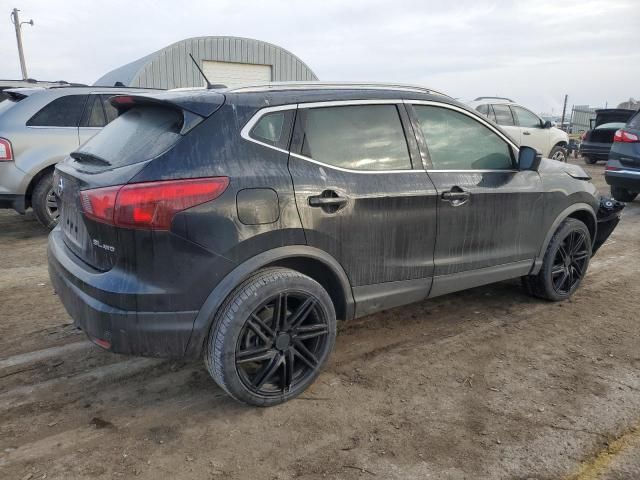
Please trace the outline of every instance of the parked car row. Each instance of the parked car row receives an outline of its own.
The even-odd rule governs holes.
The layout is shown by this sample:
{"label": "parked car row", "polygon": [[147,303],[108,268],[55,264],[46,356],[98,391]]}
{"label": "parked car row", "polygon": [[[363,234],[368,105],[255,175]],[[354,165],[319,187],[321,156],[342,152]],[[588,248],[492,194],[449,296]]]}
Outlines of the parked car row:
{"label": "parked car row", "polygon": [[[542,158],[535,148],[522,145],[484,114],[441,93],[419,87],[391,85],[313,84],[272,84],[232,89],[128,93],[109,100],[120,115],[56,166],[52,184],[61,217],[48,242],[49,271],[55,289],[74,322],[94,342],[109,351],[128,354],[194,358],[203,357],[211,377],[235,399],[254,405],[275,405],[300,395],[319,375],[335,343],[336,322],[464,289],[519,276],[530,295],[553,301],[567,299],[580,287],[591,258],[617,225],[623,204],[600,198],[588,174],[578,166]],[[518,105],[485,102],[496,117],[503,106],[524,131],[550,132],[548,126],[526,123]],[[545,152],[560,146],[551,139],[545,141]]]}

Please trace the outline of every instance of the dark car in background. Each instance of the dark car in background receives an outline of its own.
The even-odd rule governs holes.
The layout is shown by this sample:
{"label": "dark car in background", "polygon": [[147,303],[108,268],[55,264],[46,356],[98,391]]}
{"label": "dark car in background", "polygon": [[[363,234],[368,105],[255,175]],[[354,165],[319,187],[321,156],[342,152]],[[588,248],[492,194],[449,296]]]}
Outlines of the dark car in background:
{"label": "dark car in background", "polygon": [[54,183],[61,207],[60,224],[50,233],[48,246],[49,272],[56,292],[77,326],[83,329],[92,341],[110,351],[129,354],[194,358],[204,356],[208,371],[221,388],[240,401],[265,407],[296,397],[316,379],[334,346],[337,319],[346,320],[467,288],[519,277],[530,294],[553,301],[568,299],[580,285],[592,257],[618,223],[620,206],[601,200],[588,175],[578,166],[541,158],[532,147],[519,147],[498,125],[446,95],[422,88],[388,85],[314,84],[270,84],[245,88],[129,95],[112,98],[121,115],[56,167]]}
{"label": "dark car in background", "polygon": [[622,109],[617,108],[615,109],[600,109],[595,111],[596,115],[595,119],[591,120],[591,129],[587,131],[582,135],[579,152],[587,164],[594,164],[599,161],[607,161],[609,152],[614,141],[614,136],[616,131],[623,127],[630,118],[635,112],[634,110]]}
{"label": "dark car in background", "polygon": [[605,178],[611,189],[611,194],[615,199],[625,202],[630,202],[634,200],[640,192],[640,109],[635,114],[624,127],[615,132],[614,137],[614,142],[609,153],[608,161],[605,170]]}

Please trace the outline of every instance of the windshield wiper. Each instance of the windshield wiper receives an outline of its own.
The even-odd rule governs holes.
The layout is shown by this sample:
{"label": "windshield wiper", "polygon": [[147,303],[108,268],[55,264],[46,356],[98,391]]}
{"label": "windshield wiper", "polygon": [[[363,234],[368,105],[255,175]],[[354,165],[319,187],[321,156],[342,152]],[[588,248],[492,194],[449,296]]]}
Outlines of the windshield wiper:
{"label": "windshield wiper", "polygon": [[71,152],[70,156],[75,160],[81,163],[92,163],[101,165],[110,166],[111,164],[110,162],[98,156],[89,153],[77,152]]}

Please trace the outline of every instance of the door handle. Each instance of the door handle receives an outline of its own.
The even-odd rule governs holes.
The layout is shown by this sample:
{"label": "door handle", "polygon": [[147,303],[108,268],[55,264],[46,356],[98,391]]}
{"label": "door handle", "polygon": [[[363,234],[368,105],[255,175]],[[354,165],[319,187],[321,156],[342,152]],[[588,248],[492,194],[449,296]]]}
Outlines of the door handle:
{"label": "door handle", "polygon": [[334,213],[347,204],[349,198],[340,196],[334,190],[325,190],[319,195],[308,197],[308,204],[312,207],[318,207],[328,213]]}
{"label": "door handle", "polygon": [[468,202],[470,198],[470,193],[457,186],[453,186],[451,190],[443,192],[441,195],[442,200],[449,202],[454,206],[460,206]]}
{"label": "door handle", "polygon": [[523,135],[531,135],[531,133],[527,131],[523,131]]}

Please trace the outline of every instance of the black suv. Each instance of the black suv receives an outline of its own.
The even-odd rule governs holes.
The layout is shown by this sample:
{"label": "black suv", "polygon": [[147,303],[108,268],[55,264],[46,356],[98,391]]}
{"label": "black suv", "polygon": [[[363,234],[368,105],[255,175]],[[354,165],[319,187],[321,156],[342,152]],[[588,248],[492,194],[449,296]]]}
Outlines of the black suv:
{"label": "black suv", "polygon": [[585,274],[590,258],[618,223],[620,206],[601,200],[582,168],[539,157],[533,148],[519,147],[492,122],[444,94],[416,87],[316,83],[129,95],[111,99],[121,115],[55,169],[55,184],[61,210],[60,224],[49,236],[49,270],[55,288],[70,315],[95,343],[113,352],[157,356],[204,357],[207,368],[218,384],[234,398],[255,405],[273,405],[297,396],[315,380],[335,343],[336,319],[345,320],[459,290],[520,276],[531,294],[551,300],[565,300],[576,290]]}

